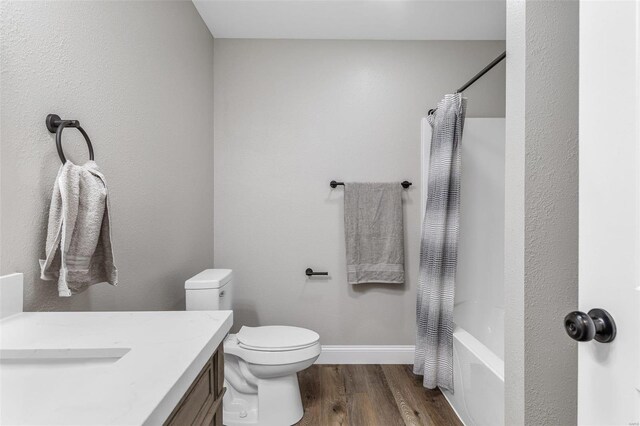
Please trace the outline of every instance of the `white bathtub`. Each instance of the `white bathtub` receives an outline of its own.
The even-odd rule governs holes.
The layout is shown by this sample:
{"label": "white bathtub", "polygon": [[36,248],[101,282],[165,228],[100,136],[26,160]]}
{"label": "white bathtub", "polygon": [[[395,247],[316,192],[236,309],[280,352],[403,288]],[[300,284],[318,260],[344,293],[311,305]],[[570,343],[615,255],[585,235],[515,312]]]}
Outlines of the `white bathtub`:
{"label": "white bathtub", "polygon": [[466,426],[495,426],[504,425],[504,342],[503,338],[504,312],[502,308],[485,308],[479,302],[464,302],[456,305],[454,312],[456,324],[454,331],[454,394],[444,390],[445,397]]}

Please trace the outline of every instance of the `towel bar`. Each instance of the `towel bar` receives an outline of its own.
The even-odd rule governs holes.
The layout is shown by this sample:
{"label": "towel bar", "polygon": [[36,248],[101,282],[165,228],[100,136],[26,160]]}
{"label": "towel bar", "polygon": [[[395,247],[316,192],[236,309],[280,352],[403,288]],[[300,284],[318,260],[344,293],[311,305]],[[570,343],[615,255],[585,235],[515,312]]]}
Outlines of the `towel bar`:
{"label": "towel bar", "polygon": [[[333,179],[330,183],[330,187],[332,188],[336,188],[338,186],[344,186],[344,182],[338,182],[334,180]],[[406,189],[407,188],[409,188],[412,184],[413,183],[408,181],[404,180],[406,181],[401,182],[402,187]]]}

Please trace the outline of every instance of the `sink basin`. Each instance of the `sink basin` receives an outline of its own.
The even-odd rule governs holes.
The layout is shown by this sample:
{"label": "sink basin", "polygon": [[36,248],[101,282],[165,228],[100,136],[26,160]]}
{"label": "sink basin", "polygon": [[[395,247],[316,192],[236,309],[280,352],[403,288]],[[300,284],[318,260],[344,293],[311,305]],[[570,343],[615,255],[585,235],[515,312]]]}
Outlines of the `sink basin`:
{"label": "sink basin", "polygon": [[4,370],[14,368],[19,368],[22,366],[32,368],[40,366],[45,367],[55,366],[59,368],[93,366],[111,364],[116,362],[127,354],[131,348],[86,348],[60,349],[56,348],[52,349],[37,348],[35,349],[0,349],[0,365]]}

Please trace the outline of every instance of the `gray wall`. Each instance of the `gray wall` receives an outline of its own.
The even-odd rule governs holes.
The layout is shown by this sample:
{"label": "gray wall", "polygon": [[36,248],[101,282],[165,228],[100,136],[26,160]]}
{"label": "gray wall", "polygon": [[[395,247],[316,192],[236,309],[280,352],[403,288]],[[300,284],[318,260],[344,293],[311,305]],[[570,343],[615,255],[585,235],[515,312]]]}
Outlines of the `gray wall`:
{"label": "gray wall", "polygon": [[[2,68],[1,92],[1,273],[21,272],[25,273],[25,310],[163,310],[184,308],[183,280],[212,264],[213,250],[213,39],[191,2],[2,2],[1,30]],[[53,136],[43,126],[48,112],[79,120],[94,142],[96,161],[105,173],[111,193],[112,225],[116,262],[120,272],[120,285],[116,288],[103,284],[71,298],[58,298],[55,283],[39,281],[38,259],[43,257],[49,199],[59,163]],[[87,160],[86,148],[75,130],[64,131],[65,153],[77,163]]]}
{"label": "gray wall", "polygon": [[[429,42],[246,40],[215,39],[215,266],[234,269],[236,329],[241,325],[291,324],[318,330],[323,344],[413,344],[420,226],[420,119],[446,93],[454,90],[504,50],[504,42]],[[361,285],[354,288],[346,283],[343,220],[343,190],[329,188],[331,179],[361,181],[412,181],[415,186],[404,192],[407,281],[405,285]],[[504,65],[499,66],[468,91],[470,117],[504,116]],[[305,268],[330,272],[330,279],[305,279]]]}
{"label": "gray wall", "polygon": [[577,308],[578,296],[578,1],[528,1],[507,3],[507,91],[505,281],[506,296],[505,365],[506,425],[569,425],[577,423],[577,345],[563,331],[563,317]]}

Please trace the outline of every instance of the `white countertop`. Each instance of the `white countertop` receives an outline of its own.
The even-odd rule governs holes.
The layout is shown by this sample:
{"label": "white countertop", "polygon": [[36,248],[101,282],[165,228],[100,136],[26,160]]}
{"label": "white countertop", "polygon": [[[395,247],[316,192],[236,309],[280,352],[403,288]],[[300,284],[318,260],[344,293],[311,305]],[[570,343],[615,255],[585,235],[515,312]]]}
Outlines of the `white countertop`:
{"label": "white countertop", "polygon": [[[232,311],[171,311],[167,312],[73,312],[21,313],[0,320],[0,347],[2,354],[0,365],[0,423],[4,425],[159,425],[166,419],[214,351],[229,331],[233,320]],[[39,358],[33,361],[25,360],[25,355]],[[8,360],[17,356],[19,360]]]}

